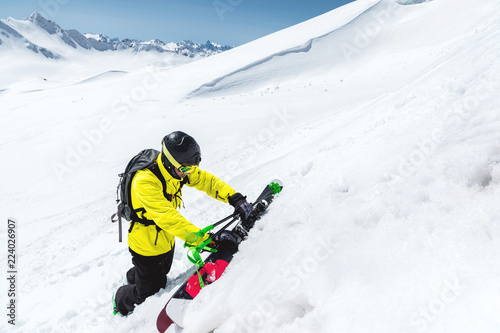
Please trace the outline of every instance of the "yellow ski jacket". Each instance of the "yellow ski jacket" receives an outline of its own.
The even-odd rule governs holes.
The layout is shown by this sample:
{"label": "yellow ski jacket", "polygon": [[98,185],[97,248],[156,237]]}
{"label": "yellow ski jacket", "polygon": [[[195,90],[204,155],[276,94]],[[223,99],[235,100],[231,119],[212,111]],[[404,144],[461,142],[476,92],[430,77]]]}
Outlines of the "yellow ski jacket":
{"label": "yellow ski jacket", "polygon": [[[166,186],[166,193],[171,196],[171,201],[164,196],[162,182],[148,169],[138,170],[131,183],[131,201],[133,209],[144,208],[146,213],[138,213],[140,218],[153,220],[162,230],[157,231],[156,225],[147,226],[139,222],[133,223],[133,228],[128,235],[128,245],[135,252],[144,256],[154,256],[166,253],[173,248],[175,241],[175,236],[185,241],[189,233],[201,230],[191,223],[177,211],[182,202],[181,181],[172,177],[161,163],[161,153],[156,161],[165,180]],[[206,193],[213,198],[228,203],[228,197],[236,193],[234,189],[210,173],[198,168],[193,173],[189,174],[186,186],[193,187]]]}

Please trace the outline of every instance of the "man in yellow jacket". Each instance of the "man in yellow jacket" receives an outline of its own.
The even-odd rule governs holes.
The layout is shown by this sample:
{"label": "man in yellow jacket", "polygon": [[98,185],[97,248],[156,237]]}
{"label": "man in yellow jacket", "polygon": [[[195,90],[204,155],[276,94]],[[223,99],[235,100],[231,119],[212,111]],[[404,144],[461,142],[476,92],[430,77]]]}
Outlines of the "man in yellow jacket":
{"label": "man in yellow jacket", "polygon": [[[167,276],[173,260],[175,236],[184,241],[190,233],[200,231],[198,227],[192,224],[177,211],[182,202],[182,185],[195,188],[222,202],[230,203],[242,219],[246,219],[252,210],[252,206],[246,200],[244,196],[213,175],[199,168],[201,157],[200,147],[192,137],[185,133],[177,131],[164,137],[162,141],[162,151],[156,159],[156,163],[150,168],[137,171],[131,183],[131,203],[138,217],[132,220],[129,231],[128,240],[129,250],[132,255],[132,262],[134,266],[127,273],[128,284],[119,288],[115,297],[115,313],[119,312],[123,315],[127,315],[134,310],[136,304],[140,304],[147,298],[166,286]],[[205,236],[200,242],[209,238]]]}

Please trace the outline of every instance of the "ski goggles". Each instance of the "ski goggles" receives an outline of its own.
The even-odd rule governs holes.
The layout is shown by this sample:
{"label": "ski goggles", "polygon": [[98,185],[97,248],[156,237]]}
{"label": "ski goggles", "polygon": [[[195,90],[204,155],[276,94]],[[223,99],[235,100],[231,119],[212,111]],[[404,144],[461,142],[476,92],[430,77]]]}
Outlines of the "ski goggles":
{"label": "ski goggles", "polygon": [[176,168],[182,173],[187,175],[193,173],[195,171],[198,166],[196,165],[181,165],[181,166]]}
{"label": "ski goggles", "polygon": [[175,167],[182,173],[186,175],[187,175],[194,172],[198,166],[199,165],[182,165],[178,162],[175,159],[171,154],[166,147],[164,143],[162,144],[163,152],[171,164]]}

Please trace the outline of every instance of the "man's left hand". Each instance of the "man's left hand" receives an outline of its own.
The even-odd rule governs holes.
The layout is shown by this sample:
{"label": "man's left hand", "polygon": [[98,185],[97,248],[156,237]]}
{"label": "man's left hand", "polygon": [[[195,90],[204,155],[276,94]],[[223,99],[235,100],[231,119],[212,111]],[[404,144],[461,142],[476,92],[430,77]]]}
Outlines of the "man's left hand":
{"label": "man's left hand", "polygon": [[252,211],[253,210],[253,206],[249,203],[247,201],[245,196],[244,196],[240,193],[235,193],[235,194],[231,196],[228,198],[229,202],[235,209],[235,214],[239,215],[242,220],[246,220]]}

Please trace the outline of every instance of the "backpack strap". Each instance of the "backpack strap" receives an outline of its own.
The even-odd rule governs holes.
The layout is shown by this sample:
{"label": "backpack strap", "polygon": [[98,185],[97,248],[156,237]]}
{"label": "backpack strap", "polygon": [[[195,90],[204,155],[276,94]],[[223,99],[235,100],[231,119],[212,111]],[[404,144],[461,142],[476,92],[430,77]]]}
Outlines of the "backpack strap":
{"label": "backpack strap", "polygon": [[154,173],[157,178],[161,181],[163,190],[163,194],[168,201],[172,201],[173,197],[166,192],[166,188],[167,188],[165,179],[161,172],[157,163],[153,163],[152,165],[148,167],[149,170]]}
{"label": "backpack strap", "polygon": [[[179,190],[173,195],[168,194],[166,190],[167,188],[165,179],[158,165],[155,160],[152,164],[146,167],[148,169],[159,179],[162,184],[163,194],[166,199],[171,202],[177,195],[181,190],[184,184],[189,183],[189,180],[187,176],[181,180]],[[131,222],[130,227],[128,231],[130,233],[132,230],[135,223],[137,222],[147,226],[154,225],[156,226],[157,234],[155,244],[156,245],[159,233],[162,229],[152,220],[141,218],[138,215],[138,213],[144,213],[147,211],[143,207],[133,211],[134,217]],[[131,203],[131,197],[129,200]]]}
{"label": "backpack strap", "polygon": [[188,177],[187,175],[181,180],[180,184],[180,188],[187,183],[189,184],[190,182]]}
{"label": "backpack strap", "polygon": [[147,219],[139,217],[138,213],[144,213],[147,211],[143,208],[140,208],[133,211],[133,216],[132,221],[130,227],[128,231],[130,233],[132,230],[135,223],[136,222],[138,222],[144,225],[148,226],[152,225],[156,225],[154,221],[152,220]]}
{"label": "backpack strap", "polygon": [[164,195],[167,200],[172,201],[174,197],[177,197],[178,192],[181,192],[182,188],[186,183],[190,183],[188,176],[185,176],[180,182],[180,186],[178,190],[175,194],[171,195],[166,192],[166,188],[167,188],[165,179],[159,168],[158,164],[156,162],[147,168],[154,173],[157,178],[161,181],[163,189],[163,193]]}
{"label": "backpack strap", "polygon": [[[137,209],[133,210],[133,214],[132,221],[129,228],[128,232],[130,233],[133,229],[136,222],[142,224],[146,226],[155,225],[157,230],[157,235],[156,239],[157,241],[159,231],[162,229],[156,225],[156,223],[152,220],[147,219],[139,217],[138,212],[143,214],[147,211],[142,207]],[[151,164],[146,167],[147,169],[151,170],[160,181],[161,181],[164,195],[167,200],[171,201],[171,197],[166,192],[166,183],[164,178],[159,169],[157,165],[154,160]],[[129,202],[131,202],[131,194],[129,191]],[[156,240],[155,243],[156,246]]]}

